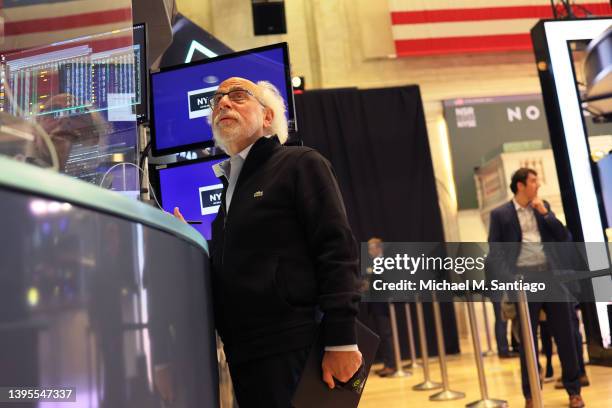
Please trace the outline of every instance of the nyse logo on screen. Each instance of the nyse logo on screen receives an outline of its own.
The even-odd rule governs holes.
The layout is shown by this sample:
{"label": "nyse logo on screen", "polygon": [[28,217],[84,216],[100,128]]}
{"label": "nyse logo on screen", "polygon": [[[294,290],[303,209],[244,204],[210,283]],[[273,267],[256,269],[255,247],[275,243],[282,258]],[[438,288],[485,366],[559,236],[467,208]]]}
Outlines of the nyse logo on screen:
{"label": "nyse logo on screen", "polygon": [[470,106],[455,108],[456,120],[458,128],[473,128],[477,127],[476,116],[475,112],[474,107]]}
{"label": "nyse logo on screen", "polygon": [[188,98],[189,110],[189,118],[192,119],[203,117],[210,115],[211,111],[210,107],[208,103],[208,97],[212,96],[218,88],[218,86],[217,86],[189,91],[187,94]]}
{"label": "nyse logo on screen", "polygon": [[216,214],[218,212],[221,202],[221,198],[223,186],[222,184],[217,184],[215,185],[205,186],[199,188],[201,211],[202,215]]}

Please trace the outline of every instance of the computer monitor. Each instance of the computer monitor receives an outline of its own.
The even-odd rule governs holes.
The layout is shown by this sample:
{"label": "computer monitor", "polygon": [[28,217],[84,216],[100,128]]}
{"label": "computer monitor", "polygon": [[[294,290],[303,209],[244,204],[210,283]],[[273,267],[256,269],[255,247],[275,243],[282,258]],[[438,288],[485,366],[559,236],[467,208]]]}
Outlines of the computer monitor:
{"label": "computer monitor", "polygon": [[[612,233],[612,153],[610,153],[597,162],[597,166],[599,171],[599,180],[600,184],[599,188],[601,195],[607,226],[609,233]],[[612,235],[607,238],[611,241]]]}
{"label": "computer monitor", "polygon": [[[97,185],[104,183],[107,188],[139,194],[139,174],[135,168],[116,168],[106,176],[107,171],[119,162],[136,163],[138,133],[136,124],[139,116],[145,119],[147,102],[146,91],[146,32],[144,24],[108,32],[95,34],[37,47],[0,55],[0,111],[38,124],[55,139],[59,167],[62,172]],[[37,153],[33,163],[52,164],[45,156]],[[70,133],[70,144],[60,142]],[[60,138],[53,137],[60,133],[64,135]]]}
{"label": "computer monitor", "polygon": [[192,160],[165,165],[156,165],[154,173],[154,181],[157,186],[157,198],[165,211],[172,213],[174,208],[178,207],[186,220],[201,221],[202,223],[193,225],[207,240],[211,240],[211,225],[217,214],[221,202],[222,184],[213,171],[213,166],[227,158],[227,156],[214,156],[216,157]]}
{"label": "computer monitor", "polygon": [[[105,119],[111,122],[123,122],[147,118],[147,85],[146,28],[144,24],[137,24],[129,28],[77,38],[44,46],[0,55],[4,80],[1,88],[10,90],[13,100],[9,100],[4,92],[0,95],[1,110],[21,117],[34,117],[42,115],[57,114],[65,111],[70,114],[81,113],[84,109],[103,112]],[[73,103],[60,110],[49,109],[48,102],[59,94],[71,94]]]}
{"label": "computer monitor", "polygon": [[136,94],[136,101],[135,109],[136,119],[139,124],[147,121],[149,116],[148,111],[148,77],[147,42],[147,31],[145,23],[133,25],[133,44],[136,67],[135,74],[137,77],[135,81],[138,87]]}
{"label": "computer monitor", "polygon": [[276,86],[287,103],[287,115],[290,130],[295,130],[295,119],[293,95],[291,86],[288,49],[286,42],[208,59],[188,64],[165,68],[156,73],[152,73],[150,78],[151,94],[151,133],[153,154],[157,156],[211,146],[214,144],[211,129],[206,119],[211,112],[206,97],[214,94],[222,81],[230,77],[243,77],[254,82],[267,80]]}

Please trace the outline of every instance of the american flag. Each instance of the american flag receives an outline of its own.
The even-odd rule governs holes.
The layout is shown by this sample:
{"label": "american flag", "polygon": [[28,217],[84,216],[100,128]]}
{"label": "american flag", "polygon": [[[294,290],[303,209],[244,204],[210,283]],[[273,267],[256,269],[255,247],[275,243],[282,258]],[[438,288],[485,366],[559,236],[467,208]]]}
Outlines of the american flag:
{"label": "american flag", "polygon": [[[438,54],[492,52],[524,50],[531,50],[530,29],[541,19],[554,18],[550,0],[389,0],[393,35],[397,56],[432,55]],[[574,1],[572,8],[576,17],[610,15],[612,10],[608,1],[590,1]],[[559,13],[566,13],[559,1],[554,0]]]}
{"label": "american flag", "polygon": [[[132,15],[131,0],[0,0],[0,15],[3,25],[0,47],[3,53],[40,46],[93,34],[113,31],[132,27]],[[131,31],[127,31],[129,38],[127,42],[131,42]],[[106,48],[103,44],[99,44],[101,49]]]}

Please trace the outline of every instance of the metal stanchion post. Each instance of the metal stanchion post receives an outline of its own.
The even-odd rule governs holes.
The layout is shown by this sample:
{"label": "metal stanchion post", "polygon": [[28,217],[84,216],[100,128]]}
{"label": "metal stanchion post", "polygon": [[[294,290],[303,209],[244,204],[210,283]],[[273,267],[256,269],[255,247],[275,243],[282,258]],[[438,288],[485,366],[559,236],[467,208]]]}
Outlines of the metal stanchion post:
{"label": "metal stanchion post", "polygon": [[411,373],[403,370],[402,365],[400,351],[399,339],[397,325],[397,321],[395,307],[394,303],[388,303],[390,315],[391,324],[393,340],[394,355],[396,367],[396,372],[388,377],[396,378],[403,377],[408,377],[412,375]]}
{"label": "metal stanchion post", "polygon": [[[142,175],[140,187],[141,190],[140,199],[146,202],[151,199],[151,194],[149,186],[148,157],[141,158],[142,153],[139,149],[137,160],[141,160],[142,164]],[[147,131],[147,127],[141,124],[138,128],[138,145],[144,148],[147,144],[148,136]]]}
{"label": "metal stanchion post", "polygon": [[407,368],[412,368],[421,366],[416,362],[416,353],[413,328],[412,323],[411,311],[409,303],[405,303],[405,309],[407,330],[410,353],[411,363],[405,366]]}
{"label": "metal stanchion post", "polygon": [[434,313],[434,320],[435,324],[438,349],[439,362],[441,371],[443,386],[443,390],[428,397],[432,401],[445,401],[465,398],[465,393],[457,391],[450,390],[446,360],[445,345],[443,335],[440,307],[435,297],[432,302]]}
{"label": "metal stanchion post", "polygon": [[[580,309],[575,312],[578,313],[578,328],[581,334],[583,341],[584,342],[578,346],[580,346],[579,351],[579,352],[584,354],[584,347],[585,341],[587,338],[584,323],[582,311]],[[586,353],[589,357],[589,361],[585,361],[585,364],[590,364],[590,357],[588,353]]]}
{"label": "metal stanchion post", "polygon": [[503,400],[491,399],[488,396],[487,384],[484,369],[484,364],[477,324],[475,308],[472,299],[468,296],[467,301],[469,322],[470,326],[474,352],[480,388],[481,399],[467,404],[466,407],[471,408],[499,408],[508,406],[507,401]]}
{"label": "metal stanchion post", "polygon": [[[530,317],[526,292],[522,290],[519,293],[519,300],[518,305],[522,336],[522,346],[524,350],[532,401],[534,408],[542,408],[543,406],[540,383],[540,377],[538,367],[538,363]],[[517,279],[522,279],[522,276],[517,276]]]}
{"label": "metal stanchion post", "polygon": [[422,303],[417,299],[416,304],[417,320],[421,353],[422,364],[424,376],[424,381],[414,386],[413,385],[413,390],[420,391],[437,389],[442,387],[441,383],[434,382],[430,379],[428,351],[426,334],[425,329],[424,316]]}
{"label": "metal stanchion post", "polygon": [[483,303],[482,301],[483,311],[484,323],[486,336],[487,346],[487,351],[483,352],[483,356],[491,356],[496,354],[493,350],[492,348],[492,344],[490,332],[490,328],[487,308],[486,307],[486,303],[483,296]]}

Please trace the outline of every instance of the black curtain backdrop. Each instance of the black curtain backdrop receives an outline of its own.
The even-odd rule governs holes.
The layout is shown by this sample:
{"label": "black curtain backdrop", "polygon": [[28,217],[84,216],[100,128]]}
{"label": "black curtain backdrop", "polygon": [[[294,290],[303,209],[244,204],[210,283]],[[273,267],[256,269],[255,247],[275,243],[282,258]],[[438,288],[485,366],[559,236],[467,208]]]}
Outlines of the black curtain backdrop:
{"label": "black curtain backdrop", "polygon": [[[299,136],[306,146],[315,148],[332,163],[341,189],[352,229],[358,241],[363,243],[375,235],[388,242],[444,242],[444,236],[422,102],[418,85],[404,87],[361,90],[354,88],[308,91],[295,96]],[[441,304],[447,353],[459,353],[459,346],[453,304]],[[431,304],[424,304],[430,355],[437,355]],[[405,317],[403,304],[397,306],[402,357],[408,357]],[[360,318],[369,323],[367,308],[363,308]],[[416,331],[416,315],[413,304],[413,324]]]}

